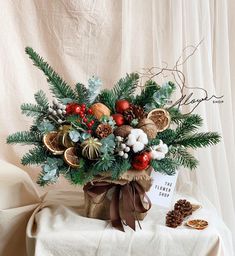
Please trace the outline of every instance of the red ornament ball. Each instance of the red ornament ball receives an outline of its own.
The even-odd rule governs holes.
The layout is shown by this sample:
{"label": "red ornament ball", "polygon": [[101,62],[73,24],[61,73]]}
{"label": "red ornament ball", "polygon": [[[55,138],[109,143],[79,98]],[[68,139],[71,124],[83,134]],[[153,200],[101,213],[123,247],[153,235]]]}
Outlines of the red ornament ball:
{"label": "red ornament ball", "polygon": [[112,116],[114,121],[115,121],[117,126],[120,126],[124,124],[125,120],[123,116],[124,115],[118,114],[113,114]]}
{"label": "red ornament ball", "polygon": [[66,114],[69,114],[67,115],[71,114],[75,114],[76,113],[76,109],[81,107],[76,103],[70,103],[66,105]]}
{"label": "red ornament ball", "polygon": [[130,108],[130,103],[126,100],[118,100],[117,102],[116,100],[115,108],[117,113],[122,113],[126,110]]}
{"label": "red ornament ball", "polygon": [[149,166],[150,160],[150,156],[148,152],[144,152],[142,153],[137,155],[133,158],[132,163],[132,167],[137,170],[144,170]]}

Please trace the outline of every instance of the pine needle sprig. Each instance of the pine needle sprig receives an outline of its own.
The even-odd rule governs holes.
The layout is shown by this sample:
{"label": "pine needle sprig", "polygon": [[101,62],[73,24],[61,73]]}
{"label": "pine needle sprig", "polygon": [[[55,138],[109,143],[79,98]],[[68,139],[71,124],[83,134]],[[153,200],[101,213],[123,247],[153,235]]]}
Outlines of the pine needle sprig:
{"label": "pine needle sprig", "polygon": [[38,105],[30,103],[25,103],[21,105],[22,114],[26,115],[27,116],[34,117],[38,117],[45,114],[44,108]]}
{"label": "pine needle sprig", "polygon": [[[147,104],[152,104],[154,103],[154,99],[153,97],[154,93],[156,93],[159,89],[160,91],[160,86],[154,81],[151,80],[147,82],[146,83],[140,94],[141,95],[137,95],[134,101],[134,104],[144,107]],[[159,105],[155,104],[155,107],[159,107]]]}
{"label": "pine needle sprig", "polygon": [[167,158],[167,157],[161,160],[151,160],[150,164],[156,172],[159,172],[168,175],[174,175],[176,171],[180,165],[180,163],[175,159]]}
{"label": "pine needle sprig", "polygon": [[89,90],[85,87],[86,86],[80,83],[77,83],[75,87],[76,95],[77,95],[76,100],[77,103],[80,104],[84,104],[82,103],[88,104],[89,102]]}
{"label": "pine needle sprig", "polygon": [[37,104],[45,111],[47,111],[49,106],[49,103],[45,93],[41,90],[38,91],[38,92],[34,94],[34,97]]}
{"label": "pine needle sprig", "polygon": [[195,132],[198,128],[202,126],[203,121],[201,117],[200,116],[196,114],[191,114],[193,115],[188,115],[178,126],[175,131],[176,135],[176,137],[183,137],[188,134]]}
{"label": "pine needle sprig", "polygon": [[35,132],[27,131],[22,131],[15,133],[8,136],[7,139],[7,143],[10,144],[19,144],[34,145],[38,145],[42,144],[42,137],[39,133]]}
{"label": "pine needle sprig", "polygon": [[204,133],[197,133],[180,138],[176,139],[172,144],[172,145],[176,146],[180,145],[185,147],[196,148],[200,148],[210,146],[216,144],[220,141],[220,137],[221,138],[219,134],[215,132],[208,132]]}
{"label": "pine needle sprig", "polygon": [[180,164],[186,168],[188,168],[192,170],[196,168],[199,163],[199,162],[193,155],[188,152],[186,148],[180,147],[171,147],[170,150],[169,154],[170,153],[172,158],[177,160]]}
{"label": "pine needle sprig", "polygon": [[68,84],[56,73],[48,63],[43,60],[43,58],[38,55],[32,48],[28,47],[26,47],[25,51],[33,62],[35,66],[36,66],[44,73],[47,78],[48,84],[49,82],[50,89],[55,96],[59,99],[61,100],[65,98],[69,98],[75,100],[76,100],[77,95],[76,94]]}
{"label": "pine needle sprig", "polygon": [[24,165],[37,165],[41,164],[45,162],[48,156],[48,152],[42,147],[39,146],[32,149],[22,157],[21,162]]}

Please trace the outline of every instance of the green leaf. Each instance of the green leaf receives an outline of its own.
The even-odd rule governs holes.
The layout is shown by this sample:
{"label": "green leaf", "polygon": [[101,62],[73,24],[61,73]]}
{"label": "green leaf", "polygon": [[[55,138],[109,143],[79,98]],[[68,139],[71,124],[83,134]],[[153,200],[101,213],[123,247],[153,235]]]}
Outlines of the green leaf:
{"label": "green leaf", "polygon": [[112,154],[114,153],[115,145],[116,147],[115,138],[114,134],[112,134],[110,135],[105,138],[99,141],[102,143],[102,144],[100,148],[100,152],[103,154]]}
{"label": "green leaf", "polygon": [[37,125],[38,130],[42,133],[44,134],[55,130],[55,126],[48,121],[46,120],[43,121]]}

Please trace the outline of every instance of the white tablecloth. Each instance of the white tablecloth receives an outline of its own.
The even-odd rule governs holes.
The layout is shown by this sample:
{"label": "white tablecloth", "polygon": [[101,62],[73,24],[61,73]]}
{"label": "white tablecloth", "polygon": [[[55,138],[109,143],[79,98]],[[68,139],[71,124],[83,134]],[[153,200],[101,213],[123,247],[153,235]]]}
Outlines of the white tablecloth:
{"label": "white tablecloth", "polygon": [[[142,223],[141,221],[142,230],[137,229],[136,233],[126,226],[124,232],[113,229],[107,221],[92,219],[83,217],[83,195],[81,192],[63,191],[50,191],[40,199],[33,184],[24,172],[17,168],[7,165],[2,162],[0,176],[0,256],[16,256],[26,255],[25,249],[27,248],[28,255],[33,256],[75,256],[80,255],[84,256],[89,255],[111,256],[130,255],[186,256],[202,256],[206,255],[217,256],[232,256],[233,252],[230,232],[211,206],[203,205],[202,209],[196,211],[190,218],[201,218],[209,221],[209,227],[202,231],[194,230],[183,225],[175,229],[169,228],[165,226],[165,215],[168,210],[153,206]],[[179,198],[184,198],[188,199],[192,202],[197,202],[196,198],[191,198],[187,195],[182,195],[176,194],[173,204]]]}

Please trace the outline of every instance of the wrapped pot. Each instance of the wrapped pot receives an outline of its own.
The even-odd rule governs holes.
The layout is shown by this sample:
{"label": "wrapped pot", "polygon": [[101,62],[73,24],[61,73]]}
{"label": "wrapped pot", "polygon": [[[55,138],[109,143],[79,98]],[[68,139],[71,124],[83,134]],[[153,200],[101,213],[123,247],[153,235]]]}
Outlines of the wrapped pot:
{"label": "wrapped pot", "polygon": [[97,176],[93,181],[86,184],[83,189],[84,190],[85,204],[85,215],[88,217],[111,221],[112,226],[124,232],[123,224],[124,222],[134,230],[135,230],[135,220],[143,220],[151,206],[151,202],[145,193],[151,188],[150,168],[147,170],[141,171],[129,170],[122,175],[116,180],[111,179],[110,175],[107,173]]}

